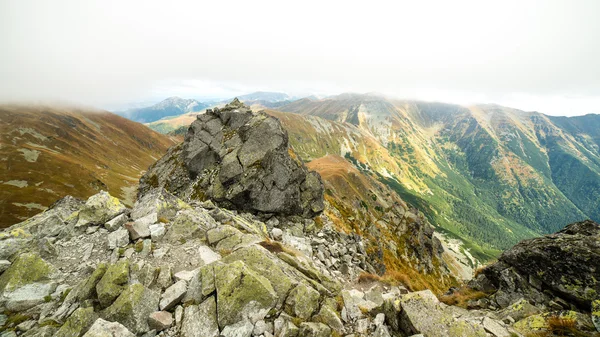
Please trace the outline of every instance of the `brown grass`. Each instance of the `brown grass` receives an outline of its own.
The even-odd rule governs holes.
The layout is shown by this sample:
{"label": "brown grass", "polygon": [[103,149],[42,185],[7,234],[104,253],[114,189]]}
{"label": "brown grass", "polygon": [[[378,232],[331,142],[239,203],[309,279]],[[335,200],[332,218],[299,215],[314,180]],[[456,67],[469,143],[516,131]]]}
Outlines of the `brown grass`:
{"label": "brown grass", "polygon": [[468,287],[463,287],[449,295],[445,295],[439,296],[440,301],[448,305],[452,305],[461,307],[466,308],[469,301],[473,300],[477,300],[483,298],[487,296],[487,294],[483,292],[474,290]]}
{"label": "brown grass", "polygon": [[581,331],[577,329],[576,325],[576,321],[574,319],[558,316],[551,316],[546,319],[547,326],[546,330],[538,331],[526,334],[526,337],[551,337],[560,336],[558,337],[567,336],[577,337],[594,336],[589,332]]}
{"label": "brown grass", "polygon": [[290,255],[295,256],[297,255],[297,252],[287,247],[283,246],[280,242],[274,241],[271,240],[267,238],[267,239],[259,243],[259,245],[260,245],[271,252],[275,254],[279,253],[284,252]]}
{"label": "brown grass", "polygon": [[358,283],[366,283],[379,282],[382,280],[380,276],[373,274],[365,272],[364,272],[360,274],[357,280]]}

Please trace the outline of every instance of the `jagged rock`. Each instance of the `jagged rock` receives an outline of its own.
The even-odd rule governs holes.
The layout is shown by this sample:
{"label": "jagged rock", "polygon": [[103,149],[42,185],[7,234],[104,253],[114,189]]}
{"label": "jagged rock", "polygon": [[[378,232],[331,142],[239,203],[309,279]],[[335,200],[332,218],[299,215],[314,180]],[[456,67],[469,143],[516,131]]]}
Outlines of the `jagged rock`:
{"label": "jagged rock", "polygon": [[274,328],[275,336],[286,337],[295,337],[299,336],[300,330],[292,321],[281,316],[274,320]]}
{"label": "jagged rock", "polygon": [[246,320],[245,321],[241,321],[235,324],[227,326],[222,330],[220,336],[225,337],[251,337],[253,332],[254,327],[252,323]]}
{"label": "jagged rock", "polygon": [[153,213],[156,213],[158,218],[161,219],[173,220],[179,210],[191,208],[187,203],[186,203],[165,190],[157,188],[158,189],[151,189],[142,195],[138,195],[138,199],[134,205],[131,212],[131,217],[135,220],[146,216]]}
{"label": "jagged rock", "polygon": [[226,263],[237,261],[242,261],[244,265],[262,277],[266,278],[270,288],[274,290],[278,299],[277,306],[280,307],[289,292],[297,282],[292,276],[293,270],[286,264],[281,262],[273,255],[268,251],[262,247],[257,245],[252,245],[235,251],[221,260]]}
{"label": "jagged rock", "polygon": [[130,235],[128,230],[122,227],[112,232],[107,235],[107,243],[108,249],[114,249],[120,247],[124,247],[128,245],[130,241]]}
{"label": "jagged rock", "polygon": [[[496,291],[494,298],[501,307],[505,307],[522,297],[540,305],[546,305],[557,297],[567,299],[583,308],[590,308],[592,302],[600,292],[600,268],[589,261],[600,261],[600,225],[591,220],[571,224],[557,233],[523,241],[503,253],[497,262],[485,268],[480,275],[468,284],[473,288],[478,289],[491,288]],[[543,284],[543,290],[539,287]]]}
{"label": "jagged rock", "polygon": [[292,215],[296,214],[311,217],[323,211],[323,185],[318,174],[307,170],[303,163],[288,148],[288,136],[278,120],[262,112],[254,113],[246,106],[235,100],[222,109],[209,110],[190,126],[183,145],[170,151],[146,172],[140,181],[139,196],[154,188],[163,187],[176,196],[191,196],[200,200],[210,199],[223,206],[248,211]]}
{"label": "jagged rock", "polygon": [[5,291],[4,295],[6,302],[6,309],[13,312],[18,312],[26,310],[44,302],[49,295],[53,293],[56,288],[56,283],[51,282],[49,283],[32,283],[26,284],[10,292]]}
{"label": "jagged rock", "polygon": [[187,284],[185,280],[180,280],[165,290],[161,297],[159,305],[160,310],[168,310],[172,308],[180,302],[186,294],[187,290]]}
{"label": "jagged rock", "polygon": [[172,223],[166,234],[165,239],[170,242],[178,242],[182,240],[187,240],[200,237],[209,229],[217,226],[215,221],[206,210],[200,209],[186,209],[179,212],[177,216]]}
{"label": "jagged rock", "polygon": [[327,326],[321,323],[308,322],[300,323],[300,328],[299,335],[305,337],[327,337],[331,336],[331,329]]}
{"label": "jagged rock", "polygon": [[206,265],[212,263],[221,259],[221,255],[215,252],[207,246],[201,246],[199,247],[198,248],[198,256],[203,264],[204,265]]}
{"label": "jagged rock", "polygon": [[110,321],[116,321],[122,324],[135,334],[141,334],[150,330],[148,323],[148,318],[150,314],[158,309],[160,294],[152,290],[146,288],[140,284],[132,284],[127,287],[119,296],[110,307],[107,308],[102,314],[104,318]]}
{"label": "jagged rock", "polygon": [[331,299],[327,299],[321,306],[320,310],[316,316],[315,320],[325,324],[334,330],[340,333],[344,330],[344,325],[337,313],[335,300]]}
{"label": "jagged rock", "polygon": [[108,231],[114,231],[122,227],[128,220],[128,216],[125,214],[121,214],[105,223],[104,226]]}
{"label": "jagged rock", "polygon": [[104,307],[108,306],[120,295],[129,279],[129,260],[124,260],[109,266],[101,279],[96,286],[96,290],[99,302]]}
{"label": "jagged rock", "polygon": [[11,265],[0,277],[0,291],[11,291],[21,286],[29,283],[48,279],[49,274],[55,269],[51,265],[47,263],[36,254],[34,253],[23,253],[16,258]]}
{"label": "jagged rock", "polygon": [[169,287],[172,283],[172,268],[168,265],[160,268],[156,283],[160,290],[163,290]]}
{"label": "jagged rock", "polygon": [[496,321],[491,319],[488,317],[484,317],[482,321],[482,325],[486,332],[491,333],[493,336],[498,337],[511,337],[509,331],[504,327]]}
{"label": "jagged rock", "polygon": [[74,311],[71,315],[66,321],[56,334],[55,337],[63,337],[82,336],[85,332],[89,330],[96,320],[98,315],[94,311],[94,307],[89,307],[87,308],[80,308]]}
{"label": "jagged rock", "polygon": [[444,310],[444,308],[439,302],[436,296],[428,290],[405,294],[400,299],[400,325],[402,330],[408,335],[421,333],[427,336],[478,336],[485,337],[486,333],[482,326],[467,320],[453,317],[452,311]]}
{"label": "jagged rock", "polygon": [[101,191],[101,192],[89,198],[81,209],[75,227],[87,226],[91,224],[100,225],[104,224],[118,215],[126,211],[127,209],[117,198],[110,196],[106,191]]}
{"label": "jagged rock", "polygon": [[320,296],[319,292],[310,287],[303,284],[298,284],[289,294],[286,301],[286,305],[288,313],[302,319],[306,320],[310,318],[314,312],[318,309]]}
{"label": "jagged rock", "polygon": [[11,263],[10,261],[6,260],[0,260],[0,274],[7,270],[10,267]]}
{"label": "jagged rock", "polygon": [[178,281],[185,281],[186,283],[191,281],[194,276],[197,272],[197,271],[182,270],[182,271],[177,272],[174,276],[175,280]]}
{"label": "jagged rock", "polygon": [[145,238],[150,237],[151,233],[149,227],[158,221],[156,212],[151,214],[147,215],[132,222],[126,224],[125,227],[129,232],[131,240],[136,240],[140,238]]}
{"label": "jagged rock", "polygon": [[71,304],[76,301],[81,302],[93,297],[97,296],[96,288],[98,283],[104,275],[107,269],[107,265],[103,263],[97,266],[97,267],[88,278],[82,281],[73,289],[69,293],[65,299],[64,302]]}
{"label": "jagged rock", "polygon": [[211,296],[199,305],[191,305],[185,308],[185,310],[181,327],[181,337],[219,337],[219,327],[217,323],[217,311],[215,299]]}
{"label": "jagged rock", "polygon": [[121,324],[117,322],[109,322],[102,319],[98,318],[87,332],[82,337],[135,337],[135,335],[129,331],[126,327]]}
{"label": "jagged rock", "polygon": [[254,327],[252,333],[254,336],[258,336],[263,335],[266,333],[273,333],[273,323],[271,322],[267,322],[263,320],[258,320],[254,325]]}
{"label": "jagged rock", "polygon": [[248,318],[248,315],[257,313],[263,316],[257,319],[262,319],[270,309],[274,307],[277,302],[277,295],[268,279],[264,277],[247,267],[245,263],[241,261],[235,261],[228,264],[219,265],[215,266],[215,282],[218,300],[217,305],[219,327],[224,327]]}
{"label": "jagged rock", "polygon": [[161,223],[157,223],[149,226],[150,234],[151,238],[153,241],[157,241],[162,238],[165,234],[166,230],[165,226]]}
{"label": "jagged rock", "polygon": [[169,328],[173,325],[173,316],[170,312],[164,311],[158,311],[151,314],[148,319],[148,323],[150,328],[158,331],[162,331]]}
{"label": "jagged rock", "polygon": [[21,228],[14,228],[6,232],[0,233],[0,259],[7,260],[16,255],[26,247],[28,246],[32,239],[32,234]]}
{"label": "jagged rock", "polygon": [[21,336],[26,337],[54,337],[58,329],[56,327],[52,326],[42,326],[44,327],[35,328],[28,331],[21,335]]}

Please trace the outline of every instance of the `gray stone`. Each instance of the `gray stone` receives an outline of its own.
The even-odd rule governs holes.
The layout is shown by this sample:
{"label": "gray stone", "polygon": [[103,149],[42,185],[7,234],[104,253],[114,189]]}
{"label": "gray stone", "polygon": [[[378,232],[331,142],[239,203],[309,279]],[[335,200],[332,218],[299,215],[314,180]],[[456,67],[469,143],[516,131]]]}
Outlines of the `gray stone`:
{"label": "gray stone", "polygon": [[105,320],[101,318],[98,318],[87,332],[82,337],[135,337],[135,335],[131,332],[123,325],[117,322],[110,322]]}
{"label": "gray stone", "polygon": [[273,228],[271,232],[272,237],[274,240],[281,241],[281,240],[283,236],[283,231],[281,229],[277,228]]}
{"label": "gray stone", "polygon": [[184,280],[180,280],[165,290],[161,297],[160,303],[159,304],[160,310],[168,310],[172,308],[176,305],[181,301],[185,295],[187,291],[187,284]]}
{"label": "gray stone", "polygon": [[253,332],[254,327],[252,323],[246,320],[242,321],[236,323],[232,325],[226,326],[221,332],[220,336],[225,337],[251,337]]}
{"label": "gray stone", "polygon": [[57,283],[31,283],[25,285],[10,292],[5,292],[4,294],[6,301],[6,309],[13,312],[18,312],[26,310],[44,302],[46,297],[53,293],[57,286]]}
{"label": "gray stone", "polygon": [[125,228],[129,231],[131,240],[136,240],[140,238],[145,238],[150,237],[151,233],[149,227],[149,226],[157,221],[157,213],[153,213],[132,222],[125,224]]}
{"label": "gray stone", "polygon": [[162,331],[169,328],[173,325],[173,316],[170,312],[164,311],[158,311],[151,314],[148,319],[148,324],[151,329],[158,331]]}
{"label": "gray stone", "polygon": [[0,260],[0,274],[2,273],[10,267],[11,263],[10,261],[6,260]]}
{"label": "gray stone", "polygon": [[299,336],[306,337],[331,337],[331,329],[327,325],[320,323],[309,322],[305,322],[300,324],[300,329]]}
{"label": "gray stone", "polygon": [[157,223],[149,226],[150,235],[152,240],[156,241],[160,239],[165,235],[166,231],[165,226],[161,223]]}
{"label": "gray stone", "polygon": [[183,319],[180,332],[182,337],[219,337],[219,328],[217,322],[217,314],[216,303],[214,297],[210,297],[199,305],[191,305],[185,308]]}
{"label": "gray stone", "polygon": [[120,228],[115,231],[108,234],[107,237],[108,249],[114,249],[118,247],[124,247],[129,244],[130,240],[129,232],[124,228]]}
{"label": "gray stone", "polygon": [[114,303],[103,312],[103,317],[111,321],[117,321],[122,324],[135,334],[141,334],[150,330],[148,323],[148,318],[151,313],[157,310],[159,302],[160,294],[147,288],[140,284],[132,284],[125,289],[114,302]]}
{"label": "gray stone", "polygon": [[122,227],[128,220],[128,216],[125,214],[121,214],[116,217],[105,223],[104,226],[106,229],[112,232]]}
{"label": "gray stone", "polygon": [[198,249],[198,256],[201,261],[202,261],[203,265],[206,265],[212,263],[221,259],[221,255],[217,253],[207,246],[200,246]]}
{"label": "gray stone", "polygon": [[511,335],[507,329],[494,320],[488,317],[484,317],[482,323],[483,326],[486,331],[496,337],[510,337]]}
{"label": "gray stone", "polygon": [[185,270],[175,273],[174,277],[176,281],[181,281],[190,282],[194,276],[197,272],[198,271],[192,271]]}
{"label": "gray stone", "polygon": [[111,196],[105,191],[101,191],[101,192],[90,197],[80,211],[78,217],[75,227],[79,227],[86,226],[91,224],[102,225],[118,215],[126,211],[126,207],[116,198]]}

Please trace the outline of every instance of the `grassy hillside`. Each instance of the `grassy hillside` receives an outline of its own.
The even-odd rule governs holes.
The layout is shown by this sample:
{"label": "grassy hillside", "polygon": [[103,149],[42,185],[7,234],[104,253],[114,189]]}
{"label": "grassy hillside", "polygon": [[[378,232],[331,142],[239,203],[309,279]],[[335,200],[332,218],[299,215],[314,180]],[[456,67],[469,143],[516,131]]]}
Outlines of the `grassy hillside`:
{"label": "grassy hillside", "polygon": [[29,217],[41,211],[58,199],[66,195],[85,198],[101,190],[106,190],[128,203],[132,204],[139,177],[146,168],[163,155],[174,142],[172,138],[155,132],[140,124],[104,111],[83,110],[78,108],[34,106],[0,106],[0,227],[6,227]]}
{"label": "grassy hillside", "polygon": [[[430,221],[448,233],[466,240],[481,257],[491,256],[524,238],[555,231],[568,223],[589,217],[598,219],[597,206],[600,202],[600,185],[598,146],[599,132],[592,126],[600,122],[599,116],[585,116],[582,120],[569,118],[557,120],[538,113],[531,113],[493,105],[465,107],[448,104],[391,100],[373,95],[354,95],[346,94],[322,100],[300,100],[280,108],[281,111],[324,117],[332,123],[330,130],[338,127],[353,131],[356,137],[306,127],[306,122],[294,121],[287,127],[298,146],[297,152],[310,158],[318,154],[311,149],[322,144],[332,154],[339,154],[349,158],[359,167],[376,173],[380,179],[408,202],[424,210]],[[340,138],[340,146],[331,146],[332,138]],[[316,125],[315,117],[306,117]]]}

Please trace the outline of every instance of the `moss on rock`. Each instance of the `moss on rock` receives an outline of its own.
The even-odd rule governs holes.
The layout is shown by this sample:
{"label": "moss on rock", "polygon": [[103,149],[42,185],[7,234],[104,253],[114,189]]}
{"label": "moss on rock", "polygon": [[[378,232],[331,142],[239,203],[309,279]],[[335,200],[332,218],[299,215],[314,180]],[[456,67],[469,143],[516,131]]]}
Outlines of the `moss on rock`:
{"label": "moss on rock", "polygon": [[277,295],[270,283],[269,280],[252,270],[242,261],[236,261],[229,264],[219,265],[215,266],[215,282],[218,301],[217,300],[218,322],[221,328],[235,323],[245,318],[249,310],[253,313],[265,310],[265,313],[277,304]]}
{"label": "moss on rock", "polygon": [[64,325],[59,329],[55,336],[56,337],[75,337],[82,336],[91,326],[97,318],[97,314],[94,311],[93,307],[86,308],[80,308],[74,311],[71,315],[66,321]]}
{"label": "moss on rock", "polygon": [[47,280],[50,274],[54,271],[54,267],[46,262],[38,255],[34,253],[23,253],[17,257],[10,267],[0,276],[0,293],[6,291],[11,291],[24,285],[35,282]]}
{"label": "moss on rock", "polygon": [[109,306],[119,295],[124,290],[124,285],[128,282],[129,276],[129,260],[124,260],[112,265],[107,268],[106,271],[96,286],[96,290],[100,304],[104,307]]}

